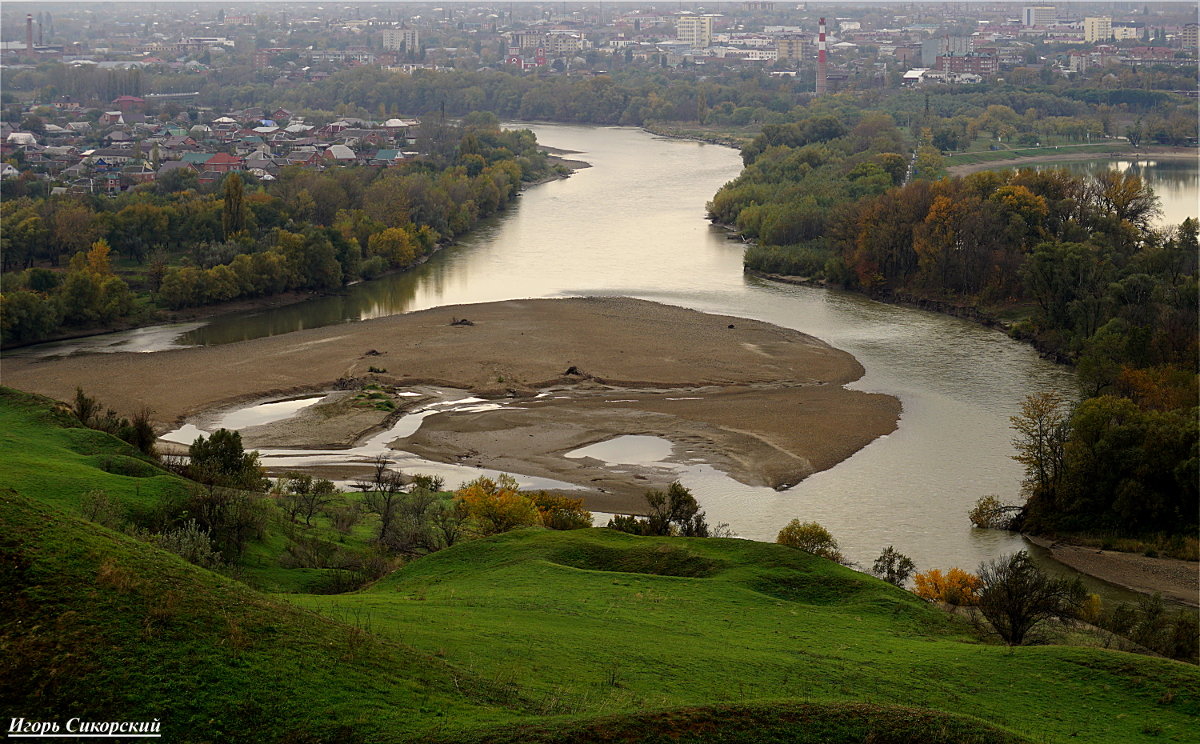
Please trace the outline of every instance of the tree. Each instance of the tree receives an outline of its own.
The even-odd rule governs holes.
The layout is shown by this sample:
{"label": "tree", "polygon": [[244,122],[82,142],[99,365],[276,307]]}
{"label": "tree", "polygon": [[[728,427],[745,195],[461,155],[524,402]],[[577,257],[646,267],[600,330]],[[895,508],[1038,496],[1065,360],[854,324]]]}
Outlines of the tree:
{"label": "tree", "polygon": [[1056,498],[1058,489],[1064,474],[1064,448],[1070,433],[1070,412],[1061,396],[1053,392],[1043,392],[1025,397],[1018,415],[1009,418],[1016,435],[1011,442],[1018,452],[1011,457],[1025,467],[1024,489],[1029,500],[1040,499],[1052,504]]}
{"label": "tree", "polygon": [[253,491],[265,490],[266,480],[258,463],[258,452],[244,452],[240,432],[223,429],[219,429],[206,440],[204,436],[198,437],[189,448],[190,463],[188,468],[190,477],[200,482]]}
{"label": "tree", "polygon": [[700,510],[698,503],[690,491],[676,480],[670,484],[666,492],[653,490],[646,493],[645,498],[650,509],[647,534],[662,535],[678,534],[687,537],[708,537],[708,527],[704,512]]}
{"label": "tree", "polygon": [[971,606],[978,603],[978,593],[982,585],[980,577],[953,566],[944,575],[940,569],[932,569],[914,576],[914,594],[929,601],[938,601],[957,606]]}
{"label": "tree", "polygon": [[1080,580],[1054,579],[1046,576],[1034,563],[1026,551],[1021,551],[980,565],[979,575],[983,585],[979,595],[979,609],[999,636],[1010,646],[1021,645],[1031,639],[1035,628],[1048,619],[1072,617],[1086,597],[1086,592]]}
{"label": "tree", "polygon": [[1011,529],[1015,514],[1021,512],[1021,507],[1003,504],[995,495],[987,495],[978,499],[968,515],[971,522],[975,527],[987,529],[1005,529]]}
{"label": "tree", "polygon": [[915,564],[911,559],[895,550],[893,546],[888,546],[881,553],[874,563],[871,572],[878,577],[896,586],[903,586],[915,569]]}
{"label": "tree", "polygon": [[828,530],[816,522],[802,522],[798,519],[792,519],[778,534],[776,539],[777,543],[805,551],[818,556],[840,563],[846,562],[844,556],[840,553],[838,543]]}
{"label": "tree", "polygon": [[474,524],[475,531],[482,535],[493,535],[521,527],[541,524],[540,515],[532,500],[520,492],[517,482],[511,475],[501,474],[496,479],[481,477],[471,481],[455,492],[455,499],[462,503]]}
{"label": "tree", "polygon": [[404,488],[402,475],[397,471],[393,471],[388,468],[390,461],[381,455],[372,460],[373,474],[371,480],[359,480],[354,486],[364,492],[364,503],[368,510],[379,515],[380,521],[379,541],[384,542],[390,533]]}
{"label": "tree", "polygon": [[234,172],[226,175],[224,183],[222,220],[223,234],[227,241],[245,228],[246,218],[246,211],[244,201],[244,188],[242,180],[238,173]]}

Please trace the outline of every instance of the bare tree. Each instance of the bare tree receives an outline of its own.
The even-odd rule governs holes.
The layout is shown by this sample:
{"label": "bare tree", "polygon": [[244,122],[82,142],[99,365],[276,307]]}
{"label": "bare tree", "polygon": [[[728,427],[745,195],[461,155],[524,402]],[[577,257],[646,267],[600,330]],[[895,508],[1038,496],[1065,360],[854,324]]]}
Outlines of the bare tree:
{"label": "bare tree", "polygon": [[357,482],[354,486],[364,492],[364,503],[368,510],[379,515],[381,521],[378,539],[383,542],[390,533],[404,489],[403,477],[400,472],[389,469],[390,461],[386,457],[380,456],[372,460],[373,472],[371,480]]}
{"label": "bare tree", "polygon": [[979,575],[984,585],[979,596],[979,608],[999,636],[1010,646],[1020,645],[1030,639],[1035,628],[1048,619],[1073,617],[1086,596],[1086,591],[1079,580],[1054,579],[1047,576],[1036,566],[1026,551],[1021,551],[980,565]]}

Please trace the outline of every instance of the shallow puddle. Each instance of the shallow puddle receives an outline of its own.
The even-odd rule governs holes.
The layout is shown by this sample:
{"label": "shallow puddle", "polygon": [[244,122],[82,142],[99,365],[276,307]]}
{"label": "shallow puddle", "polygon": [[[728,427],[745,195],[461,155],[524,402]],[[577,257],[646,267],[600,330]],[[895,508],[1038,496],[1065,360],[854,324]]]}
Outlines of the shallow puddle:
{"label": "shallow puddle", "polygon": [[614,438],[576,449],[563,455],[568,458],[591,458],[609,465],[627,465],[660,466],[672,454],[673,444],[668,440],[660,437],[644,435],[623,435]]}

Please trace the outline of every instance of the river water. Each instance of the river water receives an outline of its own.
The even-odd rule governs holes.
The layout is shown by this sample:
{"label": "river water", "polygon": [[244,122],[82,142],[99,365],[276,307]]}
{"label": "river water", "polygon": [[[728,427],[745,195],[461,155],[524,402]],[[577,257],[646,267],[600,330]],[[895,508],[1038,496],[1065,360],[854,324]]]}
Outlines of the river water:
{"label": "river water", "polygon": [[1073,394],[1072,372],[1040,359],[1032,349],[1001,334],[952,317],[877,303],[850,293],[772,283],[742,273],[743,245],[706,221],[704,203],[741,169],[738,152],[721,146],[658,138],[636,129],[537,124],[532,126],[541,144],[579,152],[571,157],[592,164],[567,178],[530,188],[510,210],[411,272],[353,286],[346,293],[288,307],[218,319],[204,325],[144,330],[78,342],[83,347],[154,351],[168,343],[214,344],[446,305],[522,298],[582,295],[627,295],[706,311],[757,319],[809,333],[853,354],[866,367],[866,375],[851,387],[898,396],[904,406],[899,428],[842,463],[783,492],[744,486],[701,464],[685,469],[680,478],[697,496],[712,523],[726,522],[741,536],[769,540],[791,518],[820,521],[840,540],[845,555],[867,565],[889,544],[914,559],[919,568],[959,566],[970,569],[997,555],[1028,547],[1018,535],[972,529],[965,514],[978,497],[992,493],[1016,501],[1023,471],[1012,459],[1009,420],[1026,394],[1044,389]]}

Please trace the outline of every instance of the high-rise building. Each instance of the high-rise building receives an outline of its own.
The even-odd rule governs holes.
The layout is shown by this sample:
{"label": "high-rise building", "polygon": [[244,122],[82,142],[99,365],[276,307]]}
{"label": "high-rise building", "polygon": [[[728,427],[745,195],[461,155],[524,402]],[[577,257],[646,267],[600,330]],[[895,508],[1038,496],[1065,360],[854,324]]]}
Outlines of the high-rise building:
{"label": "high-rise building", "polygon": [[1102,42],[1109,40],[1113,35],[1112,17],[1085,17],[1084,22],[1084,40],[1089,43]]}
{"label": "high-rise building", "polygon": [[1184,49],[1189,49],[1195,52],[1200,44],[1200,26],[1196,23],[1189,23],[1184,25],[1181,30],[1180,37],[1181,44]]}
{"label": "high-rise building", "polygon": [[937,57],[945,55],[965,55],[972,51],[971,41],[970,37],[956,36],[940,36],[922,41],[921,48],[921,62],[924,66],[933,67],[936,62]]}
{"label": "high-rise building", "polygon": [[1022,14],[1022,24],[1026,27],[1042,27],[1052,25],[1057,19],[1057,10],[1056,6],[1024,6]]}
{"label": "high-rise building", "polygon": [[402,50],[413,52],[419,50],[419,31],[416,29],[400,28],[389,28],[382,31],[382,43],[385,50]]}
{"label": "high-rise building", "polygon": [[803,36],[796,34],[786,34],[775,38],[776,59],[779,61],[796,61],[803,58],[804,48]]}
{"label": "high-rise building", "polygon": [[676,21],[677,37],[679,41],[684,42],[694,48],[708,48],[712,43],[713,17],[708,15],[683,15],[678,17]]}

